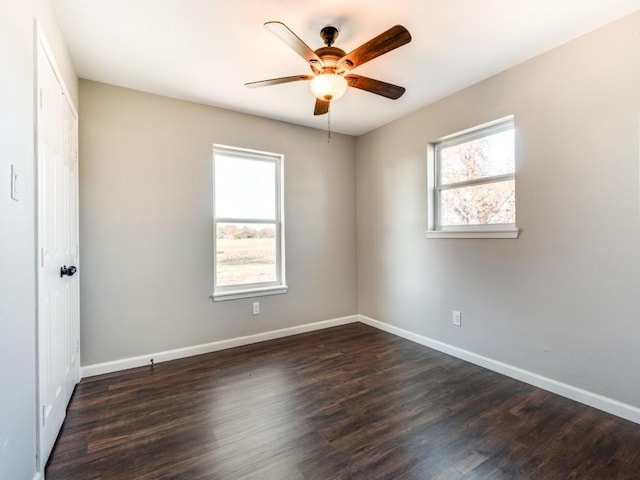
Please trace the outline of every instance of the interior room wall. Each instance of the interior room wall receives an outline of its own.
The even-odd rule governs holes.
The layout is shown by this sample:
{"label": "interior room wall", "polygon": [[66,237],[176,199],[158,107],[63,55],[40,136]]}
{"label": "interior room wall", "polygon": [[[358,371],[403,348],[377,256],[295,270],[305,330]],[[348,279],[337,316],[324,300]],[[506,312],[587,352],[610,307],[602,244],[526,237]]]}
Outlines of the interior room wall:
{"label": "interior room wall", "polygon": [[[640,408],[640,382],[635,381],[640,357],[640,325],[639,319],[640,265],[639,137],[640,96],[640,13],[636,13],[464,90],[357,139],[358,313],[380,321]],[[517,223],[521,230],[520,239],[427,239],[427,148],[429,141],[514,113],[516,129]],[[462,328],[452,326],[452,310],[462,311]]]}
{"label": "interior room wall", "polygon": [[[343,317],[356,314],[355,138],[332,133],[330,143],[326,132],[84,80],[80,80],[80,138],[81,327],[82,362],[84,366]],[[212,147],[214,143],[284,154],[286,273],[289,289],[287,294],[214,302],[209,298],[213,290],[212,211]],[[261,315],[252,316],[252,301],[261,303]]]}
{"label": "interior room wall", "polygon": [[[77,81],[58,27],[53,7],[49,0],[0,0],[0,63],[3,67],[0,80],[0,337],[0,479],[31,479],[36,471],[36,321],[35,244],[34,117],[35,51],[34,32],[35,18],[40,23],[56,59],[61,59],[60,68],[70,90],[76,89]],[[11,199],[11,164],[18,176],[19,202]]]}

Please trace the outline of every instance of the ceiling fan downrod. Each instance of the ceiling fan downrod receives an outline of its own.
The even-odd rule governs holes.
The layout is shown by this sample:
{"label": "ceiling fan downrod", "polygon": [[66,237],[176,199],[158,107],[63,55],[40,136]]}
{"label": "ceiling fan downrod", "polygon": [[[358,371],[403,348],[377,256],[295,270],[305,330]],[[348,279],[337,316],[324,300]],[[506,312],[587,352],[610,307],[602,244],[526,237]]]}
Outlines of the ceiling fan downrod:
{"label": "ceiling fan downrod", "polygon": [[320,31],[320,36],[327,47],[332,46],[339,34],[337,28],[330,26],[326,26]]}

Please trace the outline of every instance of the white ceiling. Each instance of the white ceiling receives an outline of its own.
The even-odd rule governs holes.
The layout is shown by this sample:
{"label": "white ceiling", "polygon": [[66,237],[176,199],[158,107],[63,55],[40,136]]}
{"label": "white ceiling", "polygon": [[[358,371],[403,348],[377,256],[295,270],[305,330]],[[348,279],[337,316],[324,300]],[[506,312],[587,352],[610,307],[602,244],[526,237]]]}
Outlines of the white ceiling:
{"label": "white ceiling", "polygon": [[352,72],[407,87],[406,95],[395,101],[352,88],[331,106],[331,129],[337,132],[360,135],[479,81],[639,9],[640,0],[386,0],[119,0],[54,0],[66,40],[79,77],[322,129],[327,128],[327,116],[313,117],[314,100],[305,81],[249,90],[243,83],[276,77],[311,73],[303,59],[262,26],[265,21],[278,20],[284,22],[313,49],[323,46],[319,34],[321,27],[330,24],[341,30],[335,45],[348,52],[396,24],[403,24],[412,34],[412,42],[367,63]]}

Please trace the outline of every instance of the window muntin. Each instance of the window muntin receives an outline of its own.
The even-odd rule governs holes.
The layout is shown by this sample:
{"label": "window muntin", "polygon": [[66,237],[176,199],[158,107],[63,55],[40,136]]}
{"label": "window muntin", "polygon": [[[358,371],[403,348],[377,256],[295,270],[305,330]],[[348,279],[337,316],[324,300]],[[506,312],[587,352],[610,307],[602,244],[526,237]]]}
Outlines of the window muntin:
{"label": "window muntin", "polygon": [[218,145],[214,145],[213,177],[214,181],[214,301],[286,292],[284,261],[284,229],[282,211],[282,155]]}
{"label": "window muntin", "polygon": [[515,229],[515,134],[513,117],[505,119],[467,131],[449,136],[434,143],[435,158],[434,213],[434,226],[436,231],[475,231],[511,228]]}

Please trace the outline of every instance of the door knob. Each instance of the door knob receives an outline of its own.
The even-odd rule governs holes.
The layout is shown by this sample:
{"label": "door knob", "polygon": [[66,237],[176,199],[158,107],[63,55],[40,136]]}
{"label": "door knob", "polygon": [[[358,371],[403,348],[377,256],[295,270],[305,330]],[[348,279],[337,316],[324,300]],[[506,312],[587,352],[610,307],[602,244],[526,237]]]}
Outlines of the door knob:
{"label": "door knob", "polygon": [[67,267],[66,265],[60,268],[60,276],[61,278],[66,275],[67,276],[71,276],[75,274],[77,270],[76,266],[71,266]]}

